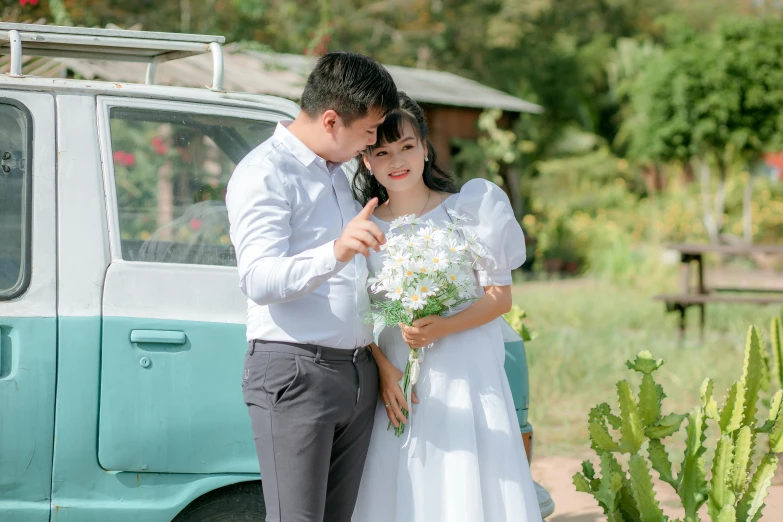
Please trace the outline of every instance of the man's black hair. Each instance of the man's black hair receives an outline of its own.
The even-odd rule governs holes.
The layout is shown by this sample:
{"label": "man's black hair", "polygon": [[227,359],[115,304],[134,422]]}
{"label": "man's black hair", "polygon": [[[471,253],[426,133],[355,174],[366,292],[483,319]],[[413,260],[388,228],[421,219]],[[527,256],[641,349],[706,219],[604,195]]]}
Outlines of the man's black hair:
{"label": "man's black hair", "polygon": [[301,102],[302,110],[313,119],[332,109],[342,118],[346,125],[364,117],[372,112],[384,116],[398,107],[398,94],[393,80],[387,69],[371,57],[349,52],[338,51],[328,53],[321,57],[309,76],[304,89]]}

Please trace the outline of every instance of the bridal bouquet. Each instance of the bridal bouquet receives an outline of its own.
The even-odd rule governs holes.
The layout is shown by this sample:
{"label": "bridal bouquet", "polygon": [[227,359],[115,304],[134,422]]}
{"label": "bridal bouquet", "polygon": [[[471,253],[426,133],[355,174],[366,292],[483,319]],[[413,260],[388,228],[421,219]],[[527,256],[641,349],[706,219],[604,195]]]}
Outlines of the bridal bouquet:
{"label": "bridal bouquet", "polygon": [[[371,293],[385,295],[386,299],[376,300],[373,304],[378,311],[371,314],[369,320],[377,326],[395,326],[401,323],[411,325],[417,319],[433,315],[441,315],[453,308],[478,297],[469,273],[477,259],[490,257],[479,238],[459,225],[467,219],[449,209],[453,221],[442,229],[432,221],[423,222],[411,215],[398,218],[391,223],[386,243],[382,248],[383,268],[380,274],[370,280]],[[411,401],[412,388],[418,380],[420,363],[424,356],[423,349],[411,349],[400,386],[409,405]],[[401,423],[394,431],[398,437],[404,432],[405,425]],[[408,418],[408,412],[403,408],[403,414]]]}

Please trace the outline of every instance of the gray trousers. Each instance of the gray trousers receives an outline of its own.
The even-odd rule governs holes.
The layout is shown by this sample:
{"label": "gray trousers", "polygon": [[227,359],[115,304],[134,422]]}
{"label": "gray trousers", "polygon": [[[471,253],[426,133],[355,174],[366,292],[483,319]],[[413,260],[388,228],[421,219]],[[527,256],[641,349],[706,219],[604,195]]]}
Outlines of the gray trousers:
{"label": "gray trousers", "polygon": [[378,369],[368,349],[340,350],[301,344],[256,341],[249,343],[242,386],[245,403],[248,407],[260,465],[264,496],[267,512],[266,522],[350,522],[354,508],[370,439],[379,389]]}

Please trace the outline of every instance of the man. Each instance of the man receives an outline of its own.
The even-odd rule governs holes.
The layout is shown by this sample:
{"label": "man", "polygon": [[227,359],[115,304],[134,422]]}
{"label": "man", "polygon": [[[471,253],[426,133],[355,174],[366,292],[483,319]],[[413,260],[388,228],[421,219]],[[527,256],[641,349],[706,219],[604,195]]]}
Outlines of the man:
{"label": "man", "polygon": [[228,185],[227,198],[231,238],[237,253],[240,286],[248,298],[247,337],[249,343],[242,386],[251,419],[261,470],[268,522],[349,522],[353,511],[371,432],[378,391],[378,371],[368,346],[372,341],[372,327],[364,323],[370,304],[366,289],[367,269],[365,256],[385,242],[383,233],[369,218],[378,201],[374,200],[358,213],[342,165],[376,142],[376,128],[398,104],[396,87],[389,73],[376,61],[357,54],[338,52],[321,57],[308,79],[302,97],[302,111],[294,122],[280,122],[273,136],[240,161]]}

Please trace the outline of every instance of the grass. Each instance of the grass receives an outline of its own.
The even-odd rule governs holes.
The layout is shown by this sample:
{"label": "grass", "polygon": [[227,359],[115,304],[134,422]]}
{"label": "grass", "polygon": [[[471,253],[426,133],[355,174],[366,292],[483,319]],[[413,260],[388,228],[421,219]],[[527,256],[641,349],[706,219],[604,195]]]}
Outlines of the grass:
{"label": "grass", "polygon": [[686,413],[698,404],[700,383],[709,376],[716,382],[716,397],[721,405],[730,384],[742,376],[743,351],[748,325],[756,324],[766,337],[770,319],[781,309],[777,306],[708,304],[704,344],[698,340],[698,311],[693,307],[688,314],[688,330],[682,346],[677,343],[677,314],[666,314],[663,303],[650,299],[662,289],[654,284],[620,284],[597,280],[569,280],[571,281],[522,283],[514,287],[514,302],[528,312],[527,322],[539,336],[527,344],[531,391],[530,419],[536,431],[535,456],[583,456],[590,450],[587,429],[587,414],[592,407],[604,401],[616,408],[615,382],[623,378],[636,385],[639,379],[625,365],[625,361],[631,359],[641,350],[650,350],[656,358],[664,358],[665,364],[655,375],[667,394],[664,405],[670,411]]}

